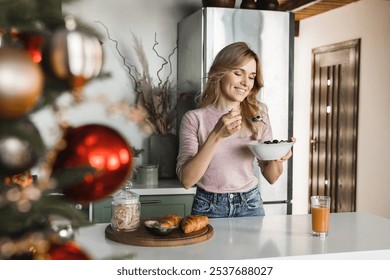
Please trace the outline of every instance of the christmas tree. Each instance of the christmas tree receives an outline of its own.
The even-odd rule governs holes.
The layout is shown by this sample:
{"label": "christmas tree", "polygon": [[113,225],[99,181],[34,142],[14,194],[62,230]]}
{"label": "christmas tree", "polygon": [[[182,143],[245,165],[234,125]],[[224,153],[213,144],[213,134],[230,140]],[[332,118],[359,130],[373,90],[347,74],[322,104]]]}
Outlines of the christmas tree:
{"label": "christmas tree", "polygon": [[[102,74],[103,52],[99,35],[91,28],[72,16],[62,14],[61,5],[73,0],[52,1],[40,0],[0,0],[1,13],[0,18],[0,259],[88,259],[89,257],[73,240],[74,229],[91,224],[86,214],[77,207],[104,198],[116,191],[123,183],[131,177],[132,169],[132,147],[119,133],[110,127],[98,124],[89,124],[76,127],[69,126],[64,117],[65,112],[55,103],[64,91],[70,91],[73,105],[88,101],[83,100],[83,89],[88,81],[106,76]],[[34,123],[31,119],[31,114],[49,106],[52,109],[61,133],[60,141],[53,147],[47,147]],[[131,120],[143,125],[144,110],[138,111],[137,106],[120,104],[117,109]],[[141,119],[137,113],[143,114]]]}

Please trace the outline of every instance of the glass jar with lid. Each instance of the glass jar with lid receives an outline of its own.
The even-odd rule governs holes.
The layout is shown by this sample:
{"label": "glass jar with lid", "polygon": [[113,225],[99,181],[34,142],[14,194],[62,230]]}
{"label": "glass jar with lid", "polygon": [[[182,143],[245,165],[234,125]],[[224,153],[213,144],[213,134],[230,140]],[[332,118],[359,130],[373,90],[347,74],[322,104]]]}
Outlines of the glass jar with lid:
{"label": "glass jar with lid", "polygon": [[112,211],[111,226],[114,230],[121,231],[133,231],[138,229],[140,225],[140,218],[141,206],[139,200],[139,195],[135,193],[130,191],[133,183],[129,180],[125,182],[122,190],[118,193],[113,196],[112,207]]}

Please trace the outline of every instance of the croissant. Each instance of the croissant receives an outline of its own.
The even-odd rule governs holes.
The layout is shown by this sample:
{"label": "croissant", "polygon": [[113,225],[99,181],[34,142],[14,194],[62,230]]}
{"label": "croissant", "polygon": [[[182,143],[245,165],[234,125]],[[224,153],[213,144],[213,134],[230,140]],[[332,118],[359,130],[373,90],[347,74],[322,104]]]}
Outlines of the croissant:
{"label": "croissant", "polygon": [[203,229],[205,227],[209,224],[209,219],[207,216],[197,215],[190,215],[186,217],[182,220],[181,227],[184,233],[186,234]]}
{"label": "croissant", "polygon": [[160,221],[160,227],[164,228],[168,228],[177,227],[181,224],[182,218],[180,215],[172,214],[171,214],[163,217]]}

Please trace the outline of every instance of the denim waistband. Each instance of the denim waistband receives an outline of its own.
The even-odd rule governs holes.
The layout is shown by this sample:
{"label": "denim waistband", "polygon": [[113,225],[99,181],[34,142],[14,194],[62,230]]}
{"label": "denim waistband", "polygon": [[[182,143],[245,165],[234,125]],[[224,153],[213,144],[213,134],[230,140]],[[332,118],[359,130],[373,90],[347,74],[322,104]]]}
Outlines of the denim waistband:
{"label": "denim waistband", "polygon": [[258,191],[258,186],[257,186],[250,190],[245,192],[239,192],[223,193],[219,193],[209,192],[198,186],[197,187],[197,193],[207,196],[208,198],[213,200],[215,204],[218,200],[229,199],[234,199],[235,197],[239,197],[243,200],[247,200],[247,198],[252,196],[254,192]]}

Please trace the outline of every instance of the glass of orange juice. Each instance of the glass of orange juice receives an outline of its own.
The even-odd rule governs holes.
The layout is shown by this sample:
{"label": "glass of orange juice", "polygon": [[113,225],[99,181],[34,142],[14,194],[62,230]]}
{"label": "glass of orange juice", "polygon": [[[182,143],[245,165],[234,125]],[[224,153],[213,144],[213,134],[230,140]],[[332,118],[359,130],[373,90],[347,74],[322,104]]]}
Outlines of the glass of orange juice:
{"label": "glass of orange juice", "polygon": [[312,235],[318,237],[324,237],[328,236],[329,223],[330,215],[330,208],[331,198],[328,196],[311,196],[311,204],[312,226]]}

